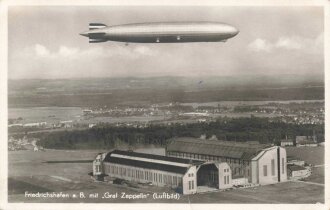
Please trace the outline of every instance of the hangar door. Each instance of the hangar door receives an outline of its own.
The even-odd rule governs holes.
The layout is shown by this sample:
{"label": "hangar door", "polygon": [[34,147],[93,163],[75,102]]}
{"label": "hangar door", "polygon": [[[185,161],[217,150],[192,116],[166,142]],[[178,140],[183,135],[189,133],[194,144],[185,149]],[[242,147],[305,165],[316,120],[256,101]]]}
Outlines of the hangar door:
{"label": "hangar door", "polygon": [[206,164],[208,165],[203,165],[198,169],[197,174],[197,186],[206,186],[214,188],[218,188],[219,186],[219,171],[217,167],[213,164]]}

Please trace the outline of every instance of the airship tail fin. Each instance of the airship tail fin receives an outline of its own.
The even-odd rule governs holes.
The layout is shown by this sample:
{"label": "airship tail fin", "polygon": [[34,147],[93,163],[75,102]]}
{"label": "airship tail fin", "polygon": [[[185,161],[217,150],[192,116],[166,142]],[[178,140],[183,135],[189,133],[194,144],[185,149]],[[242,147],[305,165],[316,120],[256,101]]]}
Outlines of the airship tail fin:
{"label": "airship tail fin", "polygon": [[91,30],[103,28],[107,27],[107,25],[100,23],[90,23],[89,26],[89,30]]}

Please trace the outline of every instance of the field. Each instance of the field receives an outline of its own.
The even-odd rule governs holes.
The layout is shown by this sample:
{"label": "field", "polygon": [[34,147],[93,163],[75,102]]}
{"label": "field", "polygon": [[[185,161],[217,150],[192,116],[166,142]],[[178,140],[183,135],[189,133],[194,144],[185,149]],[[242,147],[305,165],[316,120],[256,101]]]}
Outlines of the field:
{"label": "field", "polygon": [[[170,203],[174,202],[181,203],[278,203],[311,203],[324,202],[324,186],[301,182],[289,182],[246,189],[238,189],[221,192],[218,191],[187,196],[182,195],[178,200],[172,199],[153,199],[151,195],[154,193],[161,193],[165,192],[174,193],[170,189],[151,186],[142,186],[136,188],[100,182],[93,182],[89,174],[92,170],[91,165],[88,161],[93,159],[97,153],[106,151],[92,150],[79,150],[75,151],[55,150],[47,150],[43,152],[19,151],[9,152],[9,202],[90,202],[101,203],[105,202],[114,203],[146,202],[155,203]],[[32,192],[57,192],[68,193],[71,197],[73,194],[78,195],[81,191],[87,198],[29,198],[24,195],[25,191]],[[118,193],[119,195],[123,192],[129,195],[149,194],[147,198],[138,199],[116,198],[118,199],[102,198],[105,192],[112,194]],[[164,149],[162,148],[143,148],[136,151],[164,155]],[[96,198],[94,197],[88,198],[89,194],[95,194],[96,192],[100,195]],[[300,151],[301,148],[295,148]],[[316,182],[314,179],[310,181]]]}
{"label": "field", "polygon": [[306,163],[316,165],[323,165],[325,160],[324,157],[324,147],[286,147],[287,155],[288,156],[292,156],[296,158],[298,158],[305,161]]}
{"label": "field", "polygon": [[43,122],[47,122],[52,123],[60,121],[69,120],[79,120],[82,114],[82,109],[78,107],[31,107],[29,108],[9,108],[8,111],[8,118],[11,119],[15,119],[20,117],[24,119],[19,123]]}

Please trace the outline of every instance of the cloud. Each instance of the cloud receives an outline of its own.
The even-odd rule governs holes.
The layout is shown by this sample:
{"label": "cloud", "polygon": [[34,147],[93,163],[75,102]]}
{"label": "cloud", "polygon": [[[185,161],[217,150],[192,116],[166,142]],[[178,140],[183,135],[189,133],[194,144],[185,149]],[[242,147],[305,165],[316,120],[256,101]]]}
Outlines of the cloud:
{"label": "cloud", "polygon": [[142,56],[153,56],[157,55],[157,52],[149,47],[144,46],[140,46],[124,47],[120,45],[114,45],[109,48],[104,48],[99,46],[93,47],[86,49],[82,49],[65,46],[60,46],[56,51],[50,51],[47,47],[37,43],[34,47],[29,47],[20,53],[23,56],[27,56],[31,55],[31,51],[34,52],[34,58],[37,59],[80,59],[85,57],[92,58],[109,58],[119,56],[123,56],[130,59],[136,59]]}
{"label": "cloud", "polygon": [[65,56],[63,57],[71,56],[75,56],[79,51],[79,49],[75,48],[71,48],[64,46],[60,46],[58,53],[58,56]]}
{"label": "cloud", "polygon": [[248,48],[252,51],[257,51],[255,52],[262,51],[270,52],[273,47],[272,44],[263,39],[257,38],[259,39],[257,39],[248,45]]}
{"label": "cloud", "polygon": [[251,51],[260,52],[272,52],[276,50],[298,51],[296,50],[298,50],[303,53],[311,53],[318,54],[323,52],[319,49],[323,47],[323,33],[321,33],[315,38],[308,38],[296,36],[286,37],[280,37],[274,42],[269,41],[264,39],[258,38],[250,43],[247,48]]}
{"label": "cloud", "polygon": [[300,39],[296,37],[292,38],[285,37],[281,37],[275,44],[274,47],[277,48],[281,48],[291,50],[297,50],[301,49],[303,44]]}
{"label": "cloud", "polygon": [[[55,49],[38,43],[24,48],[16,53],[15,56],[10,56],[9,60],[11,67],[10,76],[13,78],[31,78],[35,77],[42,78],[65,78],[80,77],[107,76],[126,76],[130,74],[139,74],[145,66],[145,62],[155,61],[154,57],[159,55],[160,49],[154,46],[134,45],[134,44],[127,46],[121,44],[111,43],[111,45],[89,45],[85,48],[77,47],[73,47],[66,45],[60,45]],[[127,66],[127,63],[134,63],[134,66]],[[29,65],[23,65],[27,63]]]}
{"label": "cloud", "polygon": [[35,52],[36,55],[42,57],[48,57],[50,54],[49,50],[44,46],[39,44],[36,44],[34,48]]}

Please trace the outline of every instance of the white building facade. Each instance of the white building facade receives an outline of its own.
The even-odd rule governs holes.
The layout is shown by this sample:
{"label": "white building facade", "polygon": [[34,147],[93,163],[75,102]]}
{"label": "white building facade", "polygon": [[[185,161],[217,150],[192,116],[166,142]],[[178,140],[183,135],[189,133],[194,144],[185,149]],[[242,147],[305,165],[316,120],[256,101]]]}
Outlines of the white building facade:
{"label": "white building facade", "polygon": [[172,157],[177,157],[189,159],[195,159],[208,162],[217,161],[222,163],[226,162],[230,167],[232,178],[238,183],[242,183],[237,179],[248,180],[248,183],[264,185],[287,181],[286,163],[287,163],[286,151],[284,148],[277,146],[266,145],[255,143],[248,143],[234,142],[215,140],[204,140],[193,138],[176,138],[171,140],[166,149],[166,155]]}
{"label": "white building facade", "polygon": [[106,175],[115,179],[122,179],[134,183],[146,183],[161,187],[169,187],[183,194],[193,194],[198,192],[198,186],[206,185],[218,189],[226,189],[232,187],[231,169],[227,163],[211,162],[207,162],[197,160],[193,160],[140,153],[125,151],[115,150],[108,153],[98,154],[93,162],[93,176],[100,177]]}

